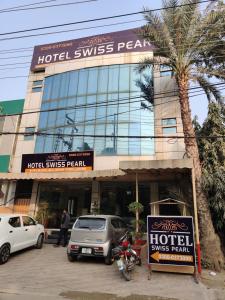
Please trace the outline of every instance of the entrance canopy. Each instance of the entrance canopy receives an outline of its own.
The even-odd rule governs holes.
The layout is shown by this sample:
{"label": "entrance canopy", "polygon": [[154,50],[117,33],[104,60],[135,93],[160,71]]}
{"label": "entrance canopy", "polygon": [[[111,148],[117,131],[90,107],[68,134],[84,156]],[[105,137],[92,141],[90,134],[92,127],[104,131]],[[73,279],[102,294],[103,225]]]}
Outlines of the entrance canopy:
{"label": "entrance canopy", "polygon": [[65,180],[84,179],[106,178],[124,176],[127,174],[142,173],[149,173],[153,174],[162,175],[166,173],[186,173],[192,169],[193,164],[191,159],[173,159],[169,160],[138,160],[120,161],[119,165],[119,169],[97,170],[92,171],[72,172],[38,172],[16,173],[0,173],[0,181],[13,180],[39,180],[43,181],[54,180]]}
{"label": "entrance canopy", "polygon": [[66,180],[81,179],[85,179],[89,178],[89,179],[105,177],[123,176],[126,173],[121,170],[117,169],[112,169],[110,170],[98,170],[94,171],[72,172],[51,172],[19,173],[0,173],[0,180],[43,180]]}
{"label": "entrance canopy", "polygon": [[131,161],[133,160],[125,161],[121,161],[119,166],[121,170],[127,173],[132,173],[137,172],[137,173],[141,172],[152,171],[152,172],[157,171],[170,171],[168,170],[175,171],[185,171],[190,170],[193,168],[193,164],[192,159],[173,159],[169,160],[138,160]]}

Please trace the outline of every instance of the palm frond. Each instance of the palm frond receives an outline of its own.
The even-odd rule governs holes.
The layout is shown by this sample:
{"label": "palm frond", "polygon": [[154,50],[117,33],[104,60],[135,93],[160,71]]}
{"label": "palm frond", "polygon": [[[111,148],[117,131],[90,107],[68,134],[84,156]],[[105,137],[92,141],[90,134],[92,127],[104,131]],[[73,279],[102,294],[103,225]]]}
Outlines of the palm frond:
{"label": "palm frond", "polygon": [[211,69],[207,67],[198,67],[197,70],[199,73],[207,75],[209,77],[214,77],[223,81],[225,81],[225,74],[224,69],[216,68],[218,69]]}
{"label": "palm frond", "polygon": [[136,69],[140,73],[147,69],[148,68],[152,66],[159,65],[171,66],[170,61],[168,58],[157,56],[155,56],[151,58],[149,57],[147,57],[140,61],[139,64]]}
{"label": "palm frond", "polygon": [[136,80],[136,84],[141,90],[142,94],[141,96],[146,100],[152,105],[153,105],[154,101],[154,94],[153,85],[153,81],[151,77],[147,75],[143,75],[143,79]]}
{"label": "palm frond", "polygon": [[201,74],[194,74],[191,79],[199,84],[202,89],[203,89],[206,94],[207,98],[210,104],[213,101],[212,96],[213,96],[218,103],[222,104],[223,102],[222,96],[220,92],[216,86],[211,83],[208,79]]}

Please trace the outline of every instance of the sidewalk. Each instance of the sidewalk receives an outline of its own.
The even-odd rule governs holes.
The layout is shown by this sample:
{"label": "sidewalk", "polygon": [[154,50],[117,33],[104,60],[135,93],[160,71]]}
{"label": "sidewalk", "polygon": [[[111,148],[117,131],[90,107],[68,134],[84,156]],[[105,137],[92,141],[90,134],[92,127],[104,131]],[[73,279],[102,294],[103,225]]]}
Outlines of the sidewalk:
{"label": "sidewalk", "polygon": [[198,285],[194,282],[193,277],[189,275],[153,272],[152,279],[148,281],[148,273],[146,265],[139,267],[137,266],[133,274],[132,281],[126,282],[120,275],[115,264],[111,266],[106,266],[102,260],[86,259],[75,263],[68,262],[66,255],[66,249],[62,247],[55,248],[51,245],[46,245],[40,250],[34,249],[23,251],[12,256],[8,263],[0,266],[0,300],[11,300],[30,299],[35,300],[44,299],[48,300],[57,299],[69,299],[120,300],[124,299],[129,300],[148,300],[170,300],[174,299],[185,300],[225,300],[225,273],[219,274],[215,276],[210,276],[208,271],[203,272],[203,280]]}

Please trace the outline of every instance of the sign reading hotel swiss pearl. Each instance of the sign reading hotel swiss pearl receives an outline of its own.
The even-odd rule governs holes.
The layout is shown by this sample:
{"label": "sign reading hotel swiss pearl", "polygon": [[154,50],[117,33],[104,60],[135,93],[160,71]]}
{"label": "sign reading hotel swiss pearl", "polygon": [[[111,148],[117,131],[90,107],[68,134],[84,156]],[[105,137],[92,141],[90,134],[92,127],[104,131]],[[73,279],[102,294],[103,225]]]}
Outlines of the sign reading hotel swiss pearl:
{"label": "sign reading hotel swiss pearl", "polygon": [[82,152],[71,152],[53,153],[31,154],[26,154],[22,155],[22,161],[21,172],[59,172],[82,171],[86,171],[93,170],[93,158],[94,156],[93,151],[84,151]]}
{"label": "sign reading hotel swiss pearl", "polygon": [[151,43],[147,41],[142,39],[137,33],[137,29],[133,29],[131,30],[127,30],[94,36],[72,40],[64,41],[62,42],[36,46],[34,50],[31,66],[31,70],[34,70],[47,64],[58,62],[66,61],[85,58],[102,55],[114,54],[130,52],[134,52],[153,51],[154,47]]}
{"label": "sign reading hotel swiss pearl", "polygon": [[165,265],[188,266],[195,266],[195,248],[194,244],[193,221],[193,217],[155,216],[147,216],[148,242],[148,263],[151,264]]}

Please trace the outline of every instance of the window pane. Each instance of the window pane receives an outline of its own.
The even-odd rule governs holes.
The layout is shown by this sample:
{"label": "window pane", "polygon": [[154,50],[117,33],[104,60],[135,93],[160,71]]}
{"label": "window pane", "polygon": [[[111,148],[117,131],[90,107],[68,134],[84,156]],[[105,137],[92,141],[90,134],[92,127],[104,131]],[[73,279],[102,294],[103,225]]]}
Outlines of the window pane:
{"label": "window pane", "polygon": [[90,69],[88,79],[88,94],[92,93],[96,93],[97,91],[97,87],[98,73],[98,69],[96,68],[92,68],[94,69]]}
{"label": "window pane", "polygon": [[98,79],[98,93],[105,93],[107,91],[108,87],[108,67],[101,67],[99,68]]}
{"label": "window pane", "polygon": [[33,140],[34,138],[34,134],[30,134],[35,132],[35,127],[26,127],[25,130],[24,140],[29,141],[29,140]]}
{"label": "window pane", "polygon": [[119,66],[117,65],[115,66],[110,66],[109,69],[109,75],[108,88],[108,92],[118,92],[119,82]]}
{"label": "window pane", "polygon": [[165,126],[172,125],[176,125],[176,118],[168,118],[166,119],[162,119],[162,125]]}
{"label": "window pane", "polygon": [[79,72],[80,71],[71,71],[73,72],[69,72],[69,83],[68,92],[68,96],[72,96],[77,94],[78,77]]}
{"label": "window pane", "polygon": [[42,87],[33,87],[32,90],[32,92],[41,92],[42,91]]}
{"label": "window pane", "polygon": [[44,80],[38,80],[33,82],[33,87],[37,86],[42,85],[43,81]]}
{"label": "window pane", "polygon": [[130,81],[129,76],[130,75],[129,72],[129,65],[121,65],[120,68],[119,85],[119,90],[122,91],[129,91],[129,85]]}
{"label": "window pane", "polygon": [[88,73],[88,69],[83,69],[85,70],[80,70],[79,73],[78,91],[77,93],[78,95],[82,95],[87,94],[87,89]]}
{"label": "window pane", "polygon": [[175,134],[176,132],[176,127],[164,127],[163,130],[163,134]]}

